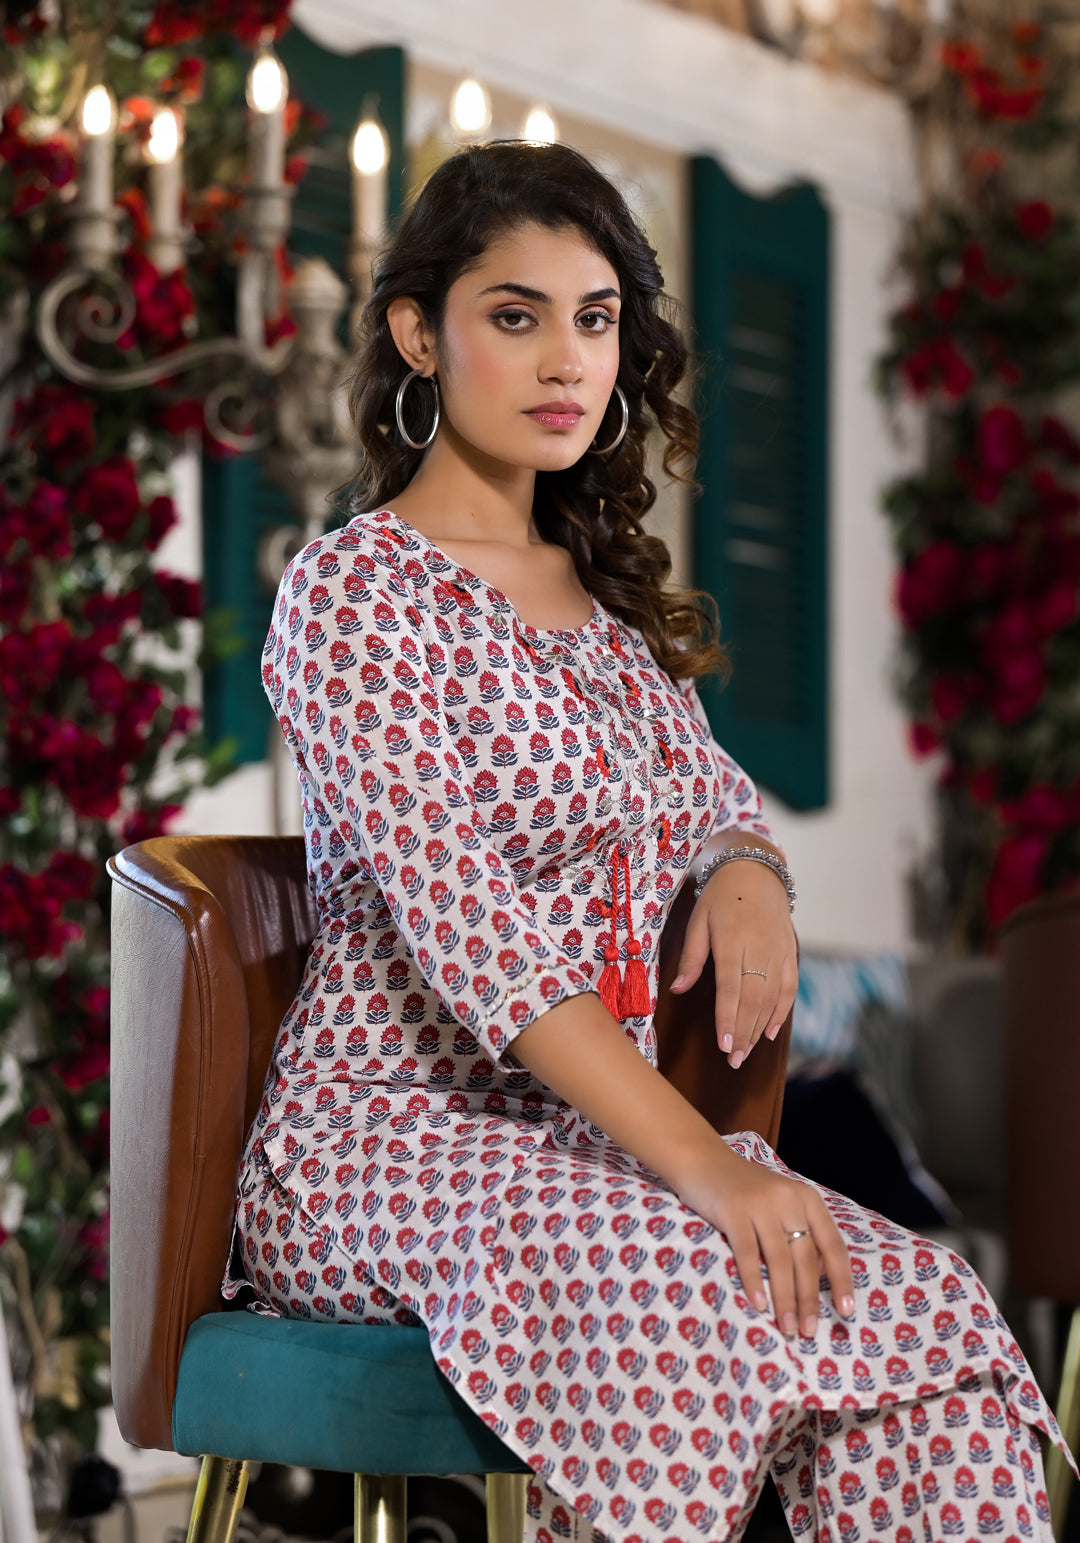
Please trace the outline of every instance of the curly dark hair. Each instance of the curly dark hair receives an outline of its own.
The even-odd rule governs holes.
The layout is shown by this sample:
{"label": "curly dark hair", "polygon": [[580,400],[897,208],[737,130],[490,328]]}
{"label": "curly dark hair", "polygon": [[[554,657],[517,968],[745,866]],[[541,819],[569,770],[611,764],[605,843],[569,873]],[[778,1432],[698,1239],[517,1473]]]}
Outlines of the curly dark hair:
{"label": "curly dark hair", "polygon": [[[666,542],[645,532],[641,522],[656,500],[656,487],[646,474],[648,433],[655,424],[665,438],[662,462],[666,475],[689,484],[699,442],[697,416],[673,395],[688,369],[688,351],[675,321],[676,304],[665,292],[656,254],[617,188],[581,153],[565,145],[502,140],[462,148],[439,166],[417,193],[375,265],[372,293],[363,310],[348,400],[364,454],[348,496],[352,512],[391,506],[418,470],[423,453],[408,446],[394,428],[394,400],[405,369],[387,322],[387,307],[396,297],[413,296],[438,339],[449,287],[502,235],[532,222],[554,230],[575,229],[607,259],[619,277],[621,294],[619,383],[629,403],[629,426],[623,441],[610,456],[586,454],[566,470],[537,473],[532,517],[545,540],[569,549],[583,586],[626,623],[640,629],[658,665],[674,679],[719,672],[727,684],[731,660],[719,643],[715,599],[701,589],[663,590],[672,565]],[[614,440],[622,415],[615,393],[596,435],[601,445]],[[427,426],[409,428],[420,439]]]}

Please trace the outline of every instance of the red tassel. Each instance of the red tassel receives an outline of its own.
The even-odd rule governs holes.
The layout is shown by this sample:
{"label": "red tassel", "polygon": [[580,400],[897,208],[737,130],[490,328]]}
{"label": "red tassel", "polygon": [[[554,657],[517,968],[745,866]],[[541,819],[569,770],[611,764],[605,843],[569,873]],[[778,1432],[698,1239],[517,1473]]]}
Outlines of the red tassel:
{"label": "red tassel", "polygon": [[631,939],[627,946],[629,957],[625,965],[624,978],[620,1000],[619,1018],[648,1016],[650,1012],[650,1001],[646,968],[641,958],[641,944],[637,939]]}
{"label": "red tassel", "polygon": [[616,1020],[622,1017],[621,1004],[623,989],[618,960],[619,954],[618,947],[609,941],[605,946],[605,967],[601,974],[598,984],[598,993],[603,1003]]}

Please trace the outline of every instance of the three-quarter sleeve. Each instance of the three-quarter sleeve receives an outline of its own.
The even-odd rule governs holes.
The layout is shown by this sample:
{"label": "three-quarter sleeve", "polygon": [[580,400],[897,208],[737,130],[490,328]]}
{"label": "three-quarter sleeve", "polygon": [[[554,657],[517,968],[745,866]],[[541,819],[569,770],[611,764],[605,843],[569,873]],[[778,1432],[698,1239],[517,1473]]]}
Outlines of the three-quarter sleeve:
{"label": "three-quarter sleeve", "polygon": [[711,841],[721,835],[741,831],[758,835],[776,847],[786,862],[786,856],[763,814],[760,796],[754,783],[746,772],[716,741],[694,680],[688,677],[677,683],[698,721],[708,735],[721,784],[721,802],[716,821],[706,840]]}
{"label": "three-quarter sleeve", "polygon": [[437,679],[445,670],[445,657],[408,585],[389,561],[330,538],[314,543],[294,558],[282,579],[263,656],[263,683],[301,777],[325,894],[332,898],[376,884],[409,951],[428,984],[455,1019],[498,1059],[524,1027],[569,995],[596,988],[534,919],[468,788],[450,737]]}

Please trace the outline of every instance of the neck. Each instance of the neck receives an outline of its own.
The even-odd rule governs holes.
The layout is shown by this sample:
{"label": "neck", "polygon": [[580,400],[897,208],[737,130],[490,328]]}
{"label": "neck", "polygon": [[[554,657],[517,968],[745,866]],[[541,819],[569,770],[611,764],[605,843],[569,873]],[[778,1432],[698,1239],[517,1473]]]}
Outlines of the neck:
{"label": "neck", "polygon": [[408,519],[410,510],[424,521],[430,535],[436,530],[449,538],[497,541],[506,545],[525,547],[535,538],[532,517],[536,470],[504,463],[483,453],[459,437],[444,420],[444,425],[402,498],[394,503]]}

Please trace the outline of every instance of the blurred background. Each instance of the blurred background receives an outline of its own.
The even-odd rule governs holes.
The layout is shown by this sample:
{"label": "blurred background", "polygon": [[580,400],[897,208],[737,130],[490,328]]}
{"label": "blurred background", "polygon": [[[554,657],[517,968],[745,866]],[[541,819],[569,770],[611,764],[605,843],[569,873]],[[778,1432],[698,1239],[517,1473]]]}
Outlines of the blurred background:
{"label": "blurred background", "polygon": [[[978,1267],[1059,1408],[1074,1407],[1080,1343],[1080,1160],[1071,1112],[1080,1082],[1080,523],[1079,16],[1047,0],[552,0],[541,9],[501,0],[161,0],[160,5],[44,0],[3,6],[0,93],[0,1299],[0,1526],[24,1543],[28,1493],[43,1532],[162,1536],[185,1517],[195,1470],[187,1459],[125,1447],[111,1418],[108,1365],[108,886],[103,863],[119,847],[163,832],[298,833],[297,788],[259,682],[259,658],[278,577],[296,549],[344,517],[333,497],[357,463],[339,384],[377,250],[410,194],[458,145],[499,136],[571,142],[617,182],[648,232],[694,348],[703,436],[699,494],[663,482],[649,525],[670,547],[674,579],[713,595],[735,666],[729,686],[699,682],[716,737],[754,779],[797,881],[802,966],[780,1152],[794,1167],[954,1246]],[[315,1538],[349,1527],[349,1499],[328,1476],[288,1469],[254,1481],[244,1525]],[[463,1541],[483,1525],[482,1493],[465,1481],[413,1497],[415,1531]],[[1058,1537],[1068,1530],[1069,1487],[1053,1496]]]}

